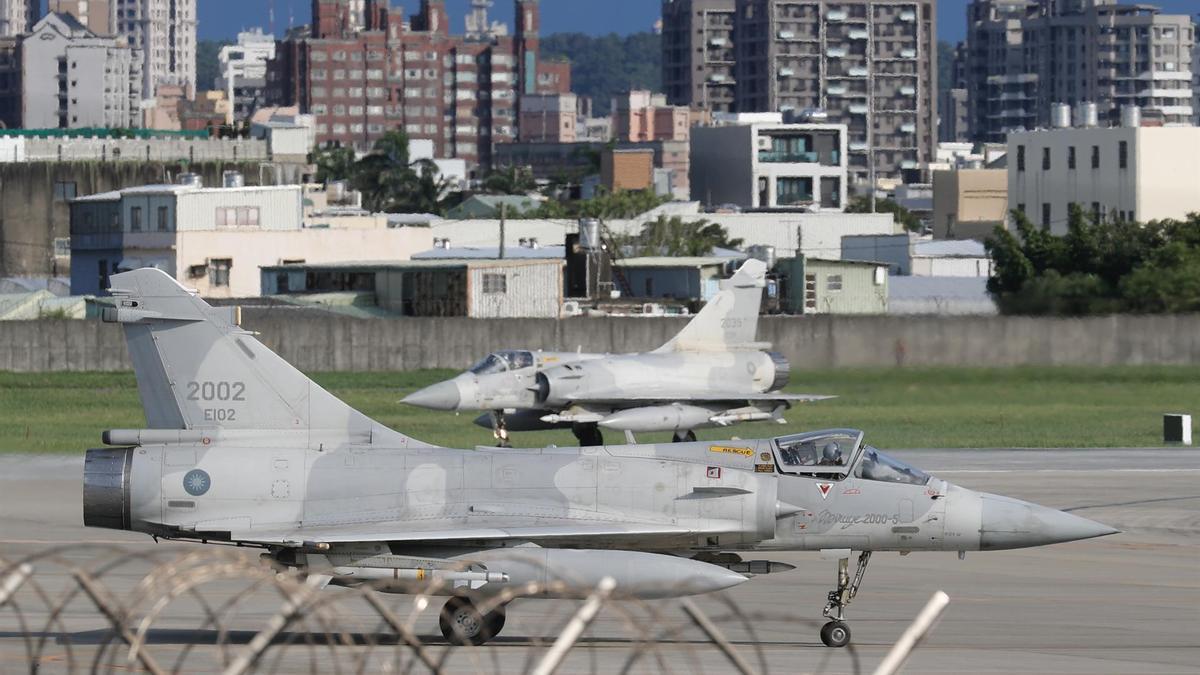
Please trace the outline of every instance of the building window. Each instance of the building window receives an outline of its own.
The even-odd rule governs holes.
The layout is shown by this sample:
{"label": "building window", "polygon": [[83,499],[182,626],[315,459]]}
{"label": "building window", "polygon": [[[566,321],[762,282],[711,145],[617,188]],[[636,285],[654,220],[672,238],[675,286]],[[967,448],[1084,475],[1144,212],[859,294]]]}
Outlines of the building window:
{"label": "building window", "polygon": [[1099,146],[1092,146],[1091,163],[1091,169],[1100,169],[1100,150]]}
{"label": "building window", "polygon": [[169,229],[169,208],[166,206],[159,206],[157,212],[157,228],[159,232],[167,232]]}
{"label": "building window", "polygon": [[130,214],[130,232],[140,232],[142,229],[142,207],[132,207]]}
{"label": "building window", "polygon": [[1021,172],[1025,171],[1025,145],[1017,145],[1017,171]]}
{"label": "building window", "polygon": [[1049,147],[1043,148],[1042,159],[1042,170],[1046,171],[1050,170],[1051,166],[1051,151]]}
{"label": "building window", "polygon": [[1042,227],[1048,229],[1050,228],[1051,222],[1051,203],[1042,203]]}
{"label": "building window", "polygon": [[210,285],[214,287],[228,287],[230,271],[232,264],[232,259],[212,259],[209,264],[208,273]]}
{"label": "building window", "polygon": [[776,205],[781,206],[809,203],[813,202],[813,180],[809,177],[782,177],[776,179]]}
{"label": "building window", "polygon": [[54,201],[58,202],[69,201],[75,199],[77,192],[77,186],[75,182],[63,181],[58,181],[54,183],[53,194]]}
{"label": "building window", "polygon": [[1071,146],[1068,150],[1068,170],[1076,170],[1076,146]]}
{"label": "building window", "polygon": [[1120,141],[1118,146],[1119,164],[1119,169],[1128,169],[1128,145],[1127,141]]}
{"label": "building window", "polygon": [[216,212],[216,224],[217,228],[226,227],[257,227],[260,223],[260,207],[217,207]]}
{"label": "building window", "polygon": [[1099,202],[1092,202],[1092,218],[1095,223],[1100,223],[1102,215],[1101,206]]}
{"label": "building window", "polygon": [[97,260],[98,268],[98,290],[106,290],[109,286],[109,276],[107,260],[103,259]]}
{"label": "building window", "polygon": [[483,294],[507,294],[507,275],[502,273],[484,273],[482,276]]}
{"label": "building window", "polygon": [[826,278],[826,288],[827,292],[840,292],[843,287],[843,279],[842,275],[831,275]]}
{"label": "building window", "polygon": [[1026,204],[1024,203],[1018,203],[1017,206],[1017,210],[1020,214],[1025,215],[1026,213]]}

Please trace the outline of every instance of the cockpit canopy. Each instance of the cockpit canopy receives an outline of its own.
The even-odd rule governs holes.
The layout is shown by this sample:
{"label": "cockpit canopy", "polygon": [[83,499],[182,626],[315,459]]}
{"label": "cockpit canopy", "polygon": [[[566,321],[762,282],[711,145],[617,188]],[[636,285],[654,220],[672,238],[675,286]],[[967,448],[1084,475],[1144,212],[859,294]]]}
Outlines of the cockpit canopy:
{"label": "cockpit canopy", "polygon": [[476,375],[484,375],[532,367],[535,363],[534,355],[531,351],[515,350],[504,350],[490,354],[473,365],[467,370]]}
{"label": "cockpit canopy", "polygon": [[875,481],[923,485],[928,483],[930,476],[918,469],[887,455],[868,445],[863,445],[863,432],[850,429],[835,429],[779,437],[774,440],[777,462],[781,472],[838,481],[853,472],[854,477]]}

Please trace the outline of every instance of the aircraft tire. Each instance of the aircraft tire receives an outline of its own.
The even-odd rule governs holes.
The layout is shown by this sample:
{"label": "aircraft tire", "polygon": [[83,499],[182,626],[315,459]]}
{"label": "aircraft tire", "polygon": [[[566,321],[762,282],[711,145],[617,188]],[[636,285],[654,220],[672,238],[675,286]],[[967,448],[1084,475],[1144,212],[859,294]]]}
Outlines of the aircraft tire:
{"label": "aircraft tire", "polygon": [[504,610],[492,612],[486,616],[482,615],[469,599],[456,596],[448,599],[441,611],[439,618],[439,627],[446,640],[451,644],[457,646],[475,646],[484,644],[498,633],[504,623]]}
{"label": "aircraft tire", "polygon": [[602,434],[598,426],[594,423],[577,423],[572,426],[572,431],[579,443],[581,447],[598,447],[604,444]]}
{"label": "aircraft tire", "polygon": [[839,621],[830,621],[823,625],[820,632],[820,637],[825,646],[833,648],[838,648],[845,647],[850,641],[851,634],[848,626],[845,622]]}

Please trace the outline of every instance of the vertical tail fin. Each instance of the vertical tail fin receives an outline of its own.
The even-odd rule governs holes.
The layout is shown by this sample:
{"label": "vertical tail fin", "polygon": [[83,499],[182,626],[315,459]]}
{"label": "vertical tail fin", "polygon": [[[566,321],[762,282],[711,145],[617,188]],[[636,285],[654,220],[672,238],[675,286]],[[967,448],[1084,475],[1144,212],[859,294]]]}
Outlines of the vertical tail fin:
{"label": "vertical tail fin", "polygon": [[721,289],[675,337],[656,351],[705,351],[759,349],[764,346],[756,343],[757,327],[763,289],[765,285],[766,263],[751,258],[745,262],[732,277],[721,282]]}
{"label": "vertical tail fin", "polygon": [[149,429],[238,429],[320,431],[325,435],[345,434],[349,438],[385,440],[403,445],[425,445],[382,426],[336,398],[259,342],[251,333],[237,326],[236,308],[213,308],[161,270],[147,268],[116,274],[110,281],[116,307],[104,311],[104,321],[122,323]]}

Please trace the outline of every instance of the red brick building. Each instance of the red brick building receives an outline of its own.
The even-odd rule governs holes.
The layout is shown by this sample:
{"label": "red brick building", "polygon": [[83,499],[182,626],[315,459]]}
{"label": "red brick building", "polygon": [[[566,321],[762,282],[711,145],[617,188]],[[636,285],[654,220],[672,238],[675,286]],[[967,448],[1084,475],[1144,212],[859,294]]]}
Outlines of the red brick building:
{"label": "red brick building", "polygon": [[366,150],[388,130],[400,128],[412,138],[433,140],[436,156],[466,159],[470,168],[485,171],[491,166],[493,145],[515,141],[520,94],[569,90],[569,71],[554,63],[540,78],[538,53],[540,16],[538,0],[516,0],[516,26],[512,36],[491,32],[469,36],[452,35],[444,0],[422,0],[418,13],[406,22],[401,9],[389,7],[387,0],[313,0],[313,25],[281,42],[268,73],[268,89],[275,105],[295,105],[316,117],[318,144],[336,144]]}

